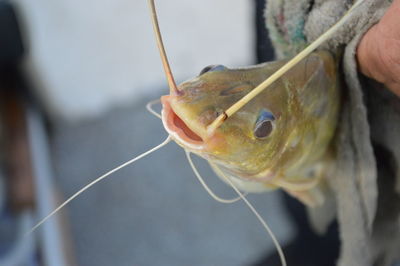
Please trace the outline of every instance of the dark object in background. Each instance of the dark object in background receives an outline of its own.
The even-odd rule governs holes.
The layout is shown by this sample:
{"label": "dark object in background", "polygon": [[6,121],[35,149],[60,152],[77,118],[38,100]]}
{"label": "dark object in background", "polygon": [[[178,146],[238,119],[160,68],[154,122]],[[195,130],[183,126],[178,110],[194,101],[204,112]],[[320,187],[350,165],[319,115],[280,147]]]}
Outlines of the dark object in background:
{"label": "dark object in background", "polygon": [[5,168],[8,203],[12,208],[13,211],[20,211],[26,208],[32,208],[34,203],[32,168],[30,160],[28,138],[27,134],[25,114],[26,104],[24,100],[25,93],[21,89],[26,87],[23,79],[19,70],[19,63],[23,57],[24,53],[24,48],[20,28],[18,24],[17,17],[11,4],[7,1],[0,1],[0,119],[2,124],[2,128],[0,152],[3,153],[2,159],[5,160],[3,164]]}
{"label": "dark object in background", "polygon": [[[311,228],[308,219],[305,207],[297,200],[287,194],[282,192],[285,206],[296,228],[297,233],[295,239],[290,243],[282,248],[285,255],[288,265],[305,266],[334,266],[338,258],[340,245],[338,231],[338,227],[336,222],[330,226],[325,235],[321,236],[317,235]],[[256,45],[257,63],[274,60],[274,52],[265,24],[264,10],[266,4],[266,0],[255,0],[256,28]],[[280,265],[280,260],[276,251],[272,254],[267,254],[264,258],[260,258],[253,266]]]}
{"label": "dark object in background", "polygon": [[3,69],[5,66],[12,65],[19,61],[24,53],[24,49],[21,38],[21,34],[20,30],[15,13],[11,5],[6,1],[0,1],[0,69]]}
{"label": "dark object in background", "polygon": [[54,182],[48,145],[49,141],[45,124],[46,120],[38,101],[33,97],[32,88],[20,67],[24,56],[23,37],[19,26],[20,18],[11,1],[0,1],[0,179],[0,185],[6,187],[0,191],[0,206],[0,265],[22,265],[26,266],[43,265],[76,265],[69,236],[68,223],[64,220],[62,224],[60,219],[51,219],[34,234],[26,234],[37,221],[37,217],[44,217],[60,203],[58,191]]}
{"label": "dark object in background", "polygon": [[22,237],[22,232],[27,231],[33,220],[31,213],[34,203],[33,178],[26,122],[25,102],[21,96],[21,90],[23,82],[18,66],[24,55],[24,48],[16,14],[10,2],[0,0],[0,181],[2,189],[0,191],[0,233],[0,265],[38,265],[36,249],[32,236]]}
{"label": "dark object in background", "polygon": [[255,0],[255,13],[256,35],[256,50],[257,62],[260,63],[274,60],[275,56],[274,54],[274,50],[271,43],[269,39],[269,35],[266,26],[264,12],[266,4],[266,0]]}

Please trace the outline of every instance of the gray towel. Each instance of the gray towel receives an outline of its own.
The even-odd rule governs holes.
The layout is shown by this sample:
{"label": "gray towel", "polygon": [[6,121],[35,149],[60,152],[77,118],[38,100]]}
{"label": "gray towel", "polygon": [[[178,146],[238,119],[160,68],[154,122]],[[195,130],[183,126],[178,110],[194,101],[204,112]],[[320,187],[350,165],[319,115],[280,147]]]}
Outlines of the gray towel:
{"label": "gray towel", "polygon": [[[377,23],[392,2],[387,0],[365,0],[361,6],[356,9],[348,23],[337,32],[329,41],[322,45],[320,49],[325,49],[335,52],[344,49],[341,67],[344,82],[343,87],[344,95],[339,125],[335,142],[337,150],[336,171],[328,180],[333,193],[332,198],[327,200],[325,205],[319,208],[309,210],[311,221],[317,231],[322,233],[331,220],[326,217],[336,217],[340,227],[341,250],[338,265],[348,266],[388,265],[400,257],[400,176],[400,101],[395,95],[389,92],[380,84],[366,78],[358,73],[355,58],[355,51],[361,37],[373,24]],[[352,1],[344,0],[269,0],[266,11],[266,22],[278,58],[293,56],[318,37],[339,19],[351,5]],[[336,206],[336,212],[332,211],[332,206]]]}

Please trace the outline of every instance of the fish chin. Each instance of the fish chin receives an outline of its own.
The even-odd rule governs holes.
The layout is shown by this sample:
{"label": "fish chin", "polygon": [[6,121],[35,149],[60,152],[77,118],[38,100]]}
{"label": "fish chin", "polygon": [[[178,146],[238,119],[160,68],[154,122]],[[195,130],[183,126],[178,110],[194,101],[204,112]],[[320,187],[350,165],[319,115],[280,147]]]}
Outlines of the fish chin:
{"label": "fish chin", "polygon": [[202,138],[191,129],[189,127],[174,111],[171,106],[170,101],[170,96],[162,96],[161,99],[163,107],[162,112],[162,121],[164,126],[166,130],[173,139],[181,146],[185,149],[188,149],[192,151],[200,151],[204,150],[205,144]]}
{"label": "fish chin", "polygon": [[255,174],[256,173],[248,173],[244,172],[239,169],[235,171],[236,170],[231,170],[235,168],[231,166],[223,166],[224,171],[232,176],[236,176],[235,177],[243,180],[244,181],[248,181],[262,183],[267,183],[273,180],[277,176],[275,172],[273,170],[269,169],[265,169]]}

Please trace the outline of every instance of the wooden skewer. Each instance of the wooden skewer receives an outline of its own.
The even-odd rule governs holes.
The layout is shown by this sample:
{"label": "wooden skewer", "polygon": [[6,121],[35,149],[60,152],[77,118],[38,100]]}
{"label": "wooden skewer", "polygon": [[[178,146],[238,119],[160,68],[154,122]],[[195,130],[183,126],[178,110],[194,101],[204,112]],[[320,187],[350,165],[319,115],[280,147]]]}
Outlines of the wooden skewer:
{"label": "wooden skewer", "polygon": [[156,38],[156,40],[163,66],[170,90],[170,93],[173,94],[179,95],[180,93],[176,85],[168,60],[163,43],[160,30],[159,27],[157,15],[154,0],[148,0],[148,3],[150,7],[151,12],[151,16],[153,28]]}
{"label": "wooden skewer", "polygon": [[332,36],[348,19],[353,10],[359,6],[365,0],[357,0],[353,5],[340,20],[298,54],[278,70],[259,85],[237,102],[230,107],[224,112],[215,119],[207,128],[207,132],[210,137],[213,133],[224,121],[230,117],[246,104],[250,101],[260,93],[283,75],[289,70],[306,57],[316,49],[320,45]]}

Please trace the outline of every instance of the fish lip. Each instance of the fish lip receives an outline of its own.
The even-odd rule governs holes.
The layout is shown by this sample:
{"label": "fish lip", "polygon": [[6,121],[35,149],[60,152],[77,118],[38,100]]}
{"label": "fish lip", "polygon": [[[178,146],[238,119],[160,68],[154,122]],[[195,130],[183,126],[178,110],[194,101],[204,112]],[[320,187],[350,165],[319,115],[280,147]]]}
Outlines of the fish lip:
{"label": "fish lip", "polygon": [[[161,100],[163,107],[161,112],[162,120],[164,127],[170,136],[179,144],[186,148],[194,150],[203,150],[205,146],[204,140],[197,134],[188,127],[183,121],[173,110],[170,103],[170,95],[161,96]],[[193,139],[187,134],[185,132],[182,128],[178,127],[175,123],[176,118],[182,121],[185,126],[202,140],[201,141]]]}

